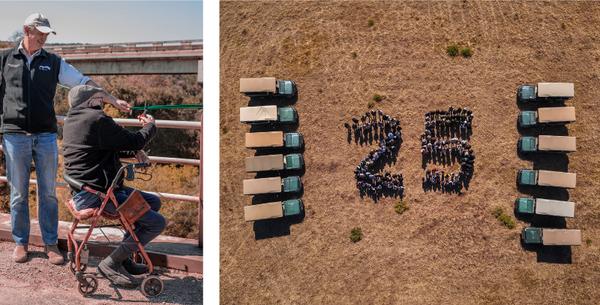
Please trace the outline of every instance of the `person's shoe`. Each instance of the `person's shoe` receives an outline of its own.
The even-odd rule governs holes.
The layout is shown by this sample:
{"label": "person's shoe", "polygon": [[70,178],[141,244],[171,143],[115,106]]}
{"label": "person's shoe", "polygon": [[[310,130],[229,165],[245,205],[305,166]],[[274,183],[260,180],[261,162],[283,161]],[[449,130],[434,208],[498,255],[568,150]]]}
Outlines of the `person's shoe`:
{"label": "person's shoe", "polygon": [[13,254],[13,258],[15,262],[19,263],[23,263],[27,261],[28,259],[28,254],[27,245],[17,245],[14,250]]}
{"label": "person's shoe", "polygon": [[62,254],[58,248],[57,245],[46,245],[45,248],[45,252],[47,255],[50,262],[51,263],[55,265],[60,265],[64,264],[64,258]]}
{"label": "person's shoe", "polygon": [[118,246],[111,254],[99,263],[98,267],[98,271],[112,283],[112,284],[126,288],[135,288],[141,283],[140,279],[134,277],[124,268],[122,263],[131,255],[132,251],[123,245]]}
{"label": "person's shoe", "polygon": [[144,274],[148,272],[148,267],[146,266],[148,265],[135,263],[129,256],[122,264],[126,271],[133,275],[139,275]]}

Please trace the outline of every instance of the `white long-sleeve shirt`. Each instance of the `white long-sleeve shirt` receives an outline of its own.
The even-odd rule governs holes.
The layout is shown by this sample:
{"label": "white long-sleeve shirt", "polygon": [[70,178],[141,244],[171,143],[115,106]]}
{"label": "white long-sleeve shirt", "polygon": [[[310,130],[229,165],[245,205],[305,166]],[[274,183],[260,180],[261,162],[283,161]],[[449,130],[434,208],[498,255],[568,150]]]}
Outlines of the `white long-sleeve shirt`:
{"label": "white long-sleeve shirt", "polygon": [[[87,83],[90,79],[89,77],[85,76],[81,73],[74,67],[70,64],[66,62],[64,58],[62,58],[59,74],[59,84],[65,87],[70,88],[79,85],[83,85]],[[33,59],[41,53],[41,49],[37,50],[33,55],[29,55],[27,51],[24,49],[22,40],[18,48],[19,52],[25,56],[27,60],[27,64],[28,70]]]}

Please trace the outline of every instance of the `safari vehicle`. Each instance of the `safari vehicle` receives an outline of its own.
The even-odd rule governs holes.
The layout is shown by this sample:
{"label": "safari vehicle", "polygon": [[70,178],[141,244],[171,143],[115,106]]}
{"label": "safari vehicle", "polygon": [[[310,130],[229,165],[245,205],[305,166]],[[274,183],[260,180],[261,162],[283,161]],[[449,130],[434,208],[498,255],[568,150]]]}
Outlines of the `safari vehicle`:
{"label": "safari vehicle", "polygon": [[296,95],[297,91],[295,82],[291,80],[278,80],[274,77],[264,77],[260,78],[240,78],[240,92],[251,97],[267,97],[271,96],[292,97]]}
{"label": "safari vehicle", "polygon": [[304,208],[303,203],[301,199],[292,199],[290,200],[286,200],[282,202],[273,202],[253,205],[244,207],[244,215],[245,221],[254,221],[259,220],[280,218],[287,217],[296,216],[301,214]]}
{"label": "safari vehicle", "polygon": [[275,122],[279,123],[292,124],[297,123],[298,119],[297,113],[294,107],[279,107],[272,105],[268,106],[248,107],[240,107],[240,120],[242,123],[257,124],[271,123]]}
{"label": "safari vehicle", "polygon": [[272,171],[287,170],[299,170],[303,168],[304,164],[303,156],[300,154],[289,154],[284,156],[283,154],[277,154],[273,155],[268,155],[248,157],[245,160],[246,172]]}
{"label": "safari vehicle", "polygon": [[519,151],[523,153],[540,152],[576,152],[576,137],[562,136],[557,136],[541,135],[538,137],[530,137],[528,136],[519,138],[518,145]]}
{"label": "safari vehicle", "polygon": [[541,215],[551,216],[566,217],[574,217],[575,204],[573,202],[554,200],[539,198],[532,198],[520,197],[515,202],[515,211],[520,214]]}
{"label": "safari vehicle", "polygon": [[575,107],[545,107],[540,109],[539,107],[537,111],[521,111],[519,115],[519,127],[530,127],[534,126],[538,124],[561,123],[567,123],[575,121]]}
{"label": "safari vehicle", "polygon": [[552,171],[542,170],[537,170],[521,169],[518,173],[518,181],[520,185],[528,186],[531,185],[546,186],[568,188],[575,188],[576,184],[576,174],[574,173]]}
{"label": "safari vehicle", "polygon": [[525,244],[540,244],[548,246],[568,246],[581,245],[581,231],[574,229],[552,229],[533,227],[528,227],[523,229],[521,236],[522,239]]}
{"label": "safari vehicle", "polygon": [[245,147],[250,148],[283,147],[295,149],[300,149],[303,145],[303,137],[301,133],[295,132],[285,133],[285,134],[281,131],[274,131],[270,132],[265,132],[245,133]]}
{"label": "safari vehicle", "polygon": [[281,177],[274,177],[254,179],[245,179],[243,182],[243,191],[244,195],[264,194],[269,193],[296,193],[301,191],[302,187],[302,183],[299,176],[291,176],[282,179]]}
{"label": "safari vehicle", "polygon": [[539,83],[536,85],[528,84],[519,86],[517,92],[518,102],[522,103],[548,101],[563,101],[574,97],[574,83]]}

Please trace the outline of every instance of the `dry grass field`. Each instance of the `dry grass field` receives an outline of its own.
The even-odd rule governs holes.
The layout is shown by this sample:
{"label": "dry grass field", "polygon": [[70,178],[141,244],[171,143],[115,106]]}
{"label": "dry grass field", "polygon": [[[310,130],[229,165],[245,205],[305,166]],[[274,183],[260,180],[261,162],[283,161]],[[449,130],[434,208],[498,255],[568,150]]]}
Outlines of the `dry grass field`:
{"label": "dry grass field", "polygon": [[[332,2],[226,2],[221,3],[221,94],[220,107],[221,139],[220,214],[221,232],[221,302],[225,304],[595,304],[600,301],[600,200],[600,129],[598,108],[600,95],[600,2]],[[300,92],[296,105],[300,118],[299,131],[305,135],[306,172],[303,178],[306,215],[302,222],[272,221],[252,224],[243,221],[243,207],[252,203],[251,197],[242,195],[242,180],[253,176],[244,172],[244,158],[255,153],[244,147],[244,134],[250,127],[239,123],[239,107],[246,106],[249,99],[239,93],[239,77],[273,76],[296,81]],[[469,107],[475,114],[471,143],[476,153],[475,173],[469,189],[462,196],[423,192],[421,185],[422,172],[419,142],[425,112],[452,106]],[[393,210],[397,200],[385,199],[377,203],[359,197],[352,171],[372,147],[348,144],[343,123],[365,112],[375,93],[386,97],[374,106],[401,120],[404,140],[395,165],[385,170],[404,173],[408,210],[400,215]],[[517,114],[523,107],[514,100],[518,84],[543,81],[574,81],[577,96],[566,103],[577,107],[577,122],[564,127],[547,128],[544,133],[577,135],[578,151],[566,157],[547,155],[521,159],[515,149],[520,132],[516,124]],[[583,245],[570,248],[523,248],[518,235],[531,222],[518,219],[513,230],[502,225],[491,213],[498,206],[515,218],[512,208],[516,196],[529,195],[576,201],[576,217],[565,222],[549,219],[534,219],[535,224],[582,229]],[[515,182],[517,169],[531,167],[577,172],[578,187],[568,192],[558,190],[520,189]],[[447,56],[446,47],[453,42],[472,47],[473,55],[469,58]],[[362,241],[351,243],[349,231],[359,226],[364,234]]]}

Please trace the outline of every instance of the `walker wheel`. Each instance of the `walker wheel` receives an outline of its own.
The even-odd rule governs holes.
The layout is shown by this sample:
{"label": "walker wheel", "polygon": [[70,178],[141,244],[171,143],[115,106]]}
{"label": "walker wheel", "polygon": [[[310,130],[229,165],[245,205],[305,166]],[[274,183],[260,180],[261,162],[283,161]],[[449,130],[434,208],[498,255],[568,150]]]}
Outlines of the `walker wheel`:
{"label": "walker wheel", "polygon": [[92,294],[97,290],[98,286],[98,282],[95,276],[94,276],[90,274],[84,274],[78,282],[78,289],[79,293],[83,295],[85,297],[87,297]]}
{"label": "walker wheel", "polygon": [[[75,274],[77,272],[74,260],[70,260],[69,264],[69,268],[72,273]],[[81,270],[78,271],[84,272],[87,268],[87,265],[85,264],[80,264]]]}
{"label": "walker wheel", "polygon": [[157,276],[147,276],[143,281],[140,287],[142,294],[146,296],[147,297],[153,297],[157,296],[161,294],[164,288],[164,285],[162,280]]}

